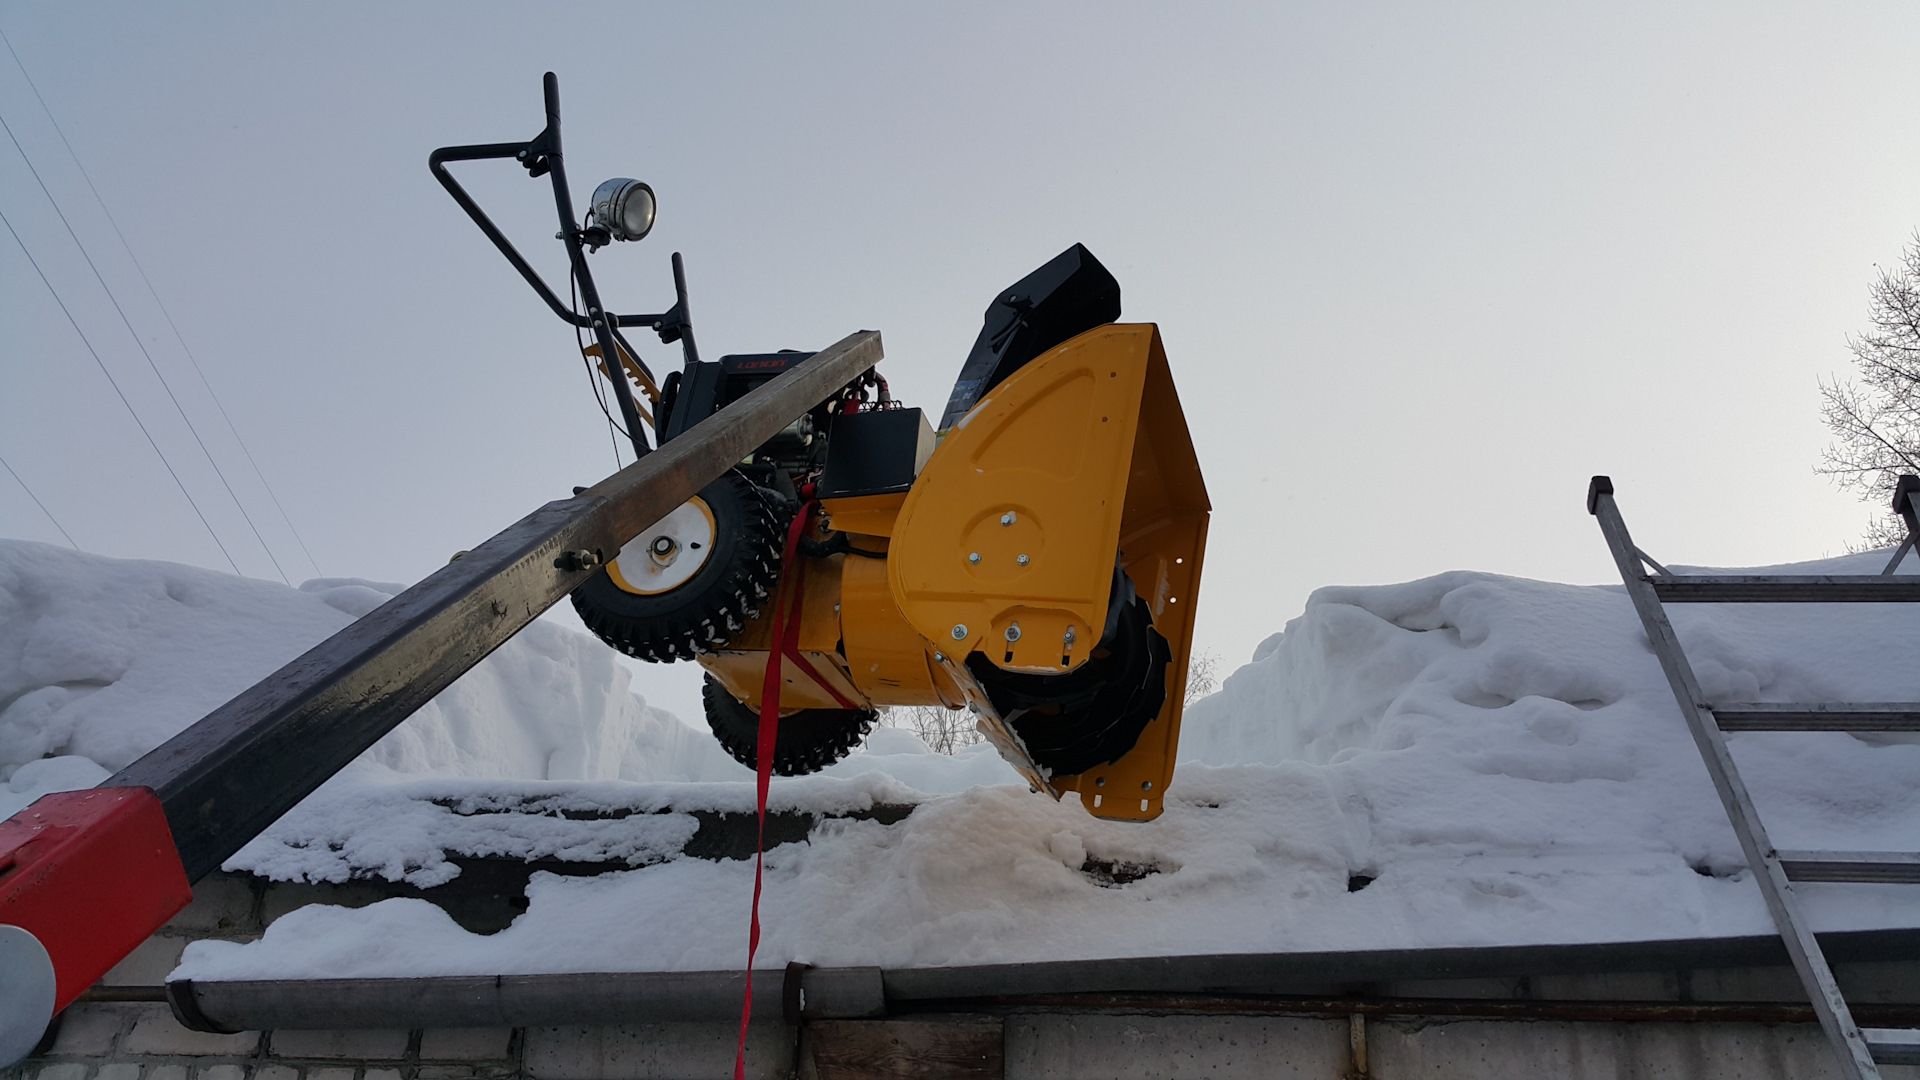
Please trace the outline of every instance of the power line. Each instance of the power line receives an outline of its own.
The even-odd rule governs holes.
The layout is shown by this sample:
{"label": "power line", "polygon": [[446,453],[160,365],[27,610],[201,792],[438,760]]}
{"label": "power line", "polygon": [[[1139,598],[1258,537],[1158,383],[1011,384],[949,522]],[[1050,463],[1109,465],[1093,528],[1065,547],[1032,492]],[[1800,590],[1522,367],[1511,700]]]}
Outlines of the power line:
{"label": "power line", "polygon": [[149,352],[119,302],[70,224],[47,186],[1,114],[0,130],[4,130],[25,162],[103,290],[178,413],[232,500],[284,582],[290,585],[290,581],[224,475]]}
{"label": "power line", "polygon": [[48,508],[4,458],[0,456],[0,467],[4,467],[7,471],[67,541],[77,551],[81,549]]}
{"label": "power line", "polygon": [[6,47],[79,171],[155,302],[189,362],[268,494],[278,512],[317,575],[324,575],[263,472],[210,383],[154,286],[70,143],[4,32],[0,30],[0,40]]}
{"label": "power line", "polygon": [[115,380],[49,279],[4,214],[0,211],[0,224],[4,224],[60,307],[146,439],[236,574],[241,574],[235,562],[199,507]]}

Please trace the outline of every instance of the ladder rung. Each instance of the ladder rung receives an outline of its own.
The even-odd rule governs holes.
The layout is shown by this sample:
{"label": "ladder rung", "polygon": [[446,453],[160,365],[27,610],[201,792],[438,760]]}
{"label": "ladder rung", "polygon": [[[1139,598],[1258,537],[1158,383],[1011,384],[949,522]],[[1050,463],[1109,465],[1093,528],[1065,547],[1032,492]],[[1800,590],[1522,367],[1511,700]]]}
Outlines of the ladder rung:
{"label": "ladder rung", "polygon": [[1717,603],[1766,602],[1920,602],[1920,574],[1893,575],[1787,576],[1651,575],[1647,577],[1661,601],[1672,603],[1697,602]]}
{"label": "ladder rung", "polygon": [[1794,881],[1809,882],[1845,882],[1920,883],[1920,853],[1889,852],[1779,851],[1777,855],[1788,878]]}
{"label": "ladder rung", "polygon": [[1920,1065],[1920,1030],[1910,1029],[1878,1029],[1862,1028],[1862,1035],[1874,1062],[1881,1064]]}
{"label": "ladder rung", "polygon": [[1920,702],[1890,703],[1730,703],[1709,705],[1722,731],[1835,731],[1854,732],[1877,731],[1920,731]]}

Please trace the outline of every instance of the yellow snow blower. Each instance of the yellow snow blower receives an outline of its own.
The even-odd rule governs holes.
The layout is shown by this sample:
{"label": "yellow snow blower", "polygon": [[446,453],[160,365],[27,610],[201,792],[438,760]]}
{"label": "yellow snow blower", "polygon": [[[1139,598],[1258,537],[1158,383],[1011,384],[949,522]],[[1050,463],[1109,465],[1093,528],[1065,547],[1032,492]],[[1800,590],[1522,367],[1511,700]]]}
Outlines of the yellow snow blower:
{"label": "yellow snow blower", "polygon": [[[919,409],[902,407],[873,368],[756,447],[735,466],[612,554],[596,550],[566,556],[592,575],[570,593],[583,622],[610,645],[646,661],[697,660],[706,670],[705,713],[716,738],[741,763],[755,767],[765,698],[775,695],[772,770],[786,776],[813,772],[847,755],[889,705],[969,708],[982,732],[1035,787],[1057,797],[1074,790],[1096,816],[1144,820],[1157,816],[1173,769],[1210,505],[1156,326],[1120,323],[1120,284],[1084,247],[1076,244],[995,297],[936,429]],[[557,81],[546,78],[547,128],[533,141],[440,148],[429,159],[435,176],[556,315],[595,340],[581,349],[607,378],[636,458],[652,453],[643,424],[663,447],[692,430],[729,432],[741,410],[722,411],[816,354],[793,351],[698,358],[680,254],[672,255],[676,303],[660,315],[616,315],[602,304],[587,256],[616,241],[641,240],[653,227],[655,193],[637,179],[610,179],[595,189],[583,224],[574,215],[560,147]],[[514,158],[534,176],[550,176],[577,300],[564,304],[445,167],[451,162]],[[658,380],[619,331],[641,325],[683,348],[684,368]]]}
{"label": "yellow snow blower", "polygon": [[[900,407],[876,371],[770,441],[734,470],[629,543],[572,598],[585,623],[610,644],[646,661],[697,660],[706,670],[706,718],[723,747],[744,764],[753,765],[770,651],[782,652],[774,767],[782,776],[813,772],[852,751],[887,705],[970,708],[982,732],[1033,785],[1056,796],[1075,790],[1096,816],[1144,820],[1157,816],[1173,766],[1210,504],[1156,326],[1119,323],[1119,284],[1078,244],[1005,291],[993,303],[936,432],[919,409]],[[663,444],[810,353],[787,352],[691,361],[661,385],[655,411]],[[788,611],[783,643],[772,640],[774,611]],[[645,396],[652,381],[631,361],[625,366]]]}

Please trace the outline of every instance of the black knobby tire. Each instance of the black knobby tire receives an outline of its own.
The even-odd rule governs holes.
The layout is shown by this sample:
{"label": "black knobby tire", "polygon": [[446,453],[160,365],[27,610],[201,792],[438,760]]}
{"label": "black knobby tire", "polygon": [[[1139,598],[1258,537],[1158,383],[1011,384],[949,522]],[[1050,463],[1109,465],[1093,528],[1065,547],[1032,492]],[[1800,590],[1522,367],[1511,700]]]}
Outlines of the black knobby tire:
{"label": "black knobby tire", "polygon": [[714,518],[713,548],[701,570],[677,588],[650,596],[631,593],[615,584],[604,567],[571,593],[572,603],[585,625],[610,646],[650,663],[694,659],[699,653],[721,650],[735,633],[759,615],[760,605],[772,595],[778,575],[784,526],[792,511],[776,504],[736,471],[731,471],[699,492]]}
{"label": "black knobby tire", "polygon": [[[872,710],[808,709],[780,718],[774,749],[773,772],[784,777],[814,773],[847,756],[861,743],[879,717]],[[708,675],[703,686],[703,699],[708,725],[719,742],[735,760],[751,769],[757,769],[759,712],[736,700],[716,679]]]}

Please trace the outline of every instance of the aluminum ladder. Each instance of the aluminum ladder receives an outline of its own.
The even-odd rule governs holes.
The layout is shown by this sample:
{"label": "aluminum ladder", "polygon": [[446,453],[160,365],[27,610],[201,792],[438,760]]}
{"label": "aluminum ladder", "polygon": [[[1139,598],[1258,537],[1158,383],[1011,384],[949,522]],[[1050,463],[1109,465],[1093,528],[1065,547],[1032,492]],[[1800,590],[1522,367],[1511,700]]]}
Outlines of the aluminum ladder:
{"label": "aluminum ladder", "polygon": [[1768,908],[1822,1026],[1839,1059],[1842,1076],[1855,1080],[1880,1077],[1876,1064],[1920,1064],[1920,1031],[1871,1029],[1865,1034],[1855,1023],[1793,889],[1793,882],[1920,883],[1920,853],[1837,851],[1781,851],[1774,848],[1728,748],[1725,731],[1920,731],[1920,703],[1716,703],[1706,700],[1663,606],[1667,603],[1803,603],[1920,602],[1920,573],[1894,573],[1920,540],[1920,477],[1901,476],[1893,503],[1907,525],[1908,534],[1880,575],[1758,576],[1681,575],[1670,572],[1634,545],[1617,507],[1610,477],[1593,477],[1586,504],[1601,526],[1629,595],[1670,684]]}

